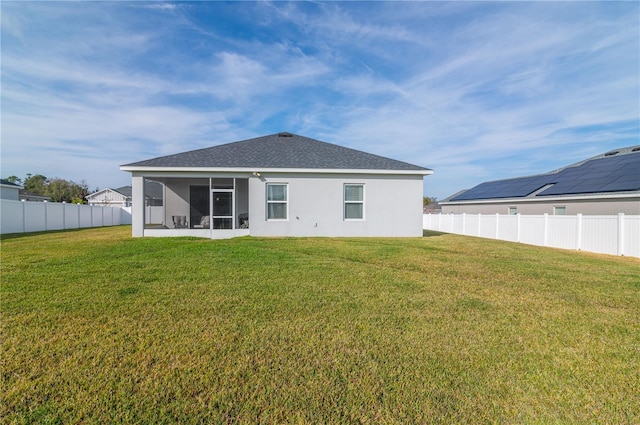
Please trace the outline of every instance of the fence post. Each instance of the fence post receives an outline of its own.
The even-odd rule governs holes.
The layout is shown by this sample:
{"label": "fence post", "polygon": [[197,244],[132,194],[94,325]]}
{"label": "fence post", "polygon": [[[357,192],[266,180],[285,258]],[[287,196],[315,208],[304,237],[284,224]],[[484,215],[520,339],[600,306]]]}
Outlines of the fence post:
{"label": "fence post", "polygon": [[543,246],[545,246],[545,248],[548,244],[548,213],[544,213],[544,217],[543,234]]}
{"label": "fence post", "polygon": [[500,215],[501,214],[497,213],[494,215],[496,216],[495,233],[495,238],[496,240],[499,239],[499,219]]}
{"label": "fence post", "polygon": [[477,236],[480,237],[481,235],[482,216],[482,214],[480,213],[478,213],[478,227]]}
{"label": "fence post", "polygon": [[22,201],[22,233],[25,233],[26,231],[26,201],[24,198]]}
{"label": "fence post", "polygon": [[44,230],[47,231],[48,229],[48,216],[47,211],[48,201],[45,200],[44,203]]}
{"label": "fence post", "polygon": [[624,220],[625,216],[624,213],[618,213],[618,244],[617,255],[622,256],[624,255]]}
{"label": "fence post", "polygon": [[582,213],[578,213],[576,216],[576,224],[577,228],[576,233],[577,234],[576,239],[576,248],[577,250],[581,250],[582,238]]}
{"label": "fence post", "polygon": [[520,243],[521,233],[521,215],[522,214],[518,213],[515,215],[517,216],[516,221],[517,225],[516,232],[516,242]]}

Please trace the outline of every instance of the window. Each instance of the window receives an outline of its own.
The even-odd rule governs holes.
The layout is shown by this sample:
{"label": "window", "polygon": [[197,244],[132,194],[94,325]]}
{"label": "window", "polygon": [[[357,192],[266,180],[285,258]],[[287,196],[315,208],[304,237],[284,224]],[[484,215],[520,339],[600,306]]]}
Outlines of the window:
{"label": "window", "polygon": [[344,184],[344,220],[350,220],[364,219],[364,184]]}
{"label": "window", "polygon": [[554,206],[553,210],[553,214],[556,215],[566,215],[566,206]]}
{"label": "window", "polygon": [[514,215],[518,213],[517,208],[518,207],[509,207],[508,212],[509,215]]}
{"label": "window", "polygon": [[276,183],[267,183],[267,220],[286,220],[288,213],[288,198],[287,194],[288,190],[287,184]]}

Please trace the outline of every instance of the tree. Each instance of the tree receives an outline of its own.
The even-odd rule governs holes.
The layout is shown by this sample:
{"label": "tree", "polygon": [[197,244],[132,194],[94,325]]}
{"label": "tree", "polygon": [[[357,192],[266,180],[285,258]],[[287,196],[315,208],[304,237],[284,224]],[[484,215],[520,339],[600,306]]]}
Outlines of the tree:
{"label": "tree", "polygon": [[423,206],[430,205],[428,204],[433,204],[437,203],[437,198],[435,197],[423,197]]}
{"label": "tree", "polygon": [[59,178],[52,178],[46,187],[46,195],[50,197],[52,201],[56,202],[79,203],[85,203],[84,197],[88,194],[88,186],[84,180],[79,184]]}
{"label": "tree", "polygon": [[40,195],[46,195],[46,187],[48,183],[48,179],[44,176],[39,174],[34,175],[28,174],[26,178],[25,178],[23,186],[26,191],[29,192]]}
{"label": "tree", "polygon": [[5,179],[4,180],[8,181],[14,184],[21,185],[22,179],[14,175],[13,175],[11,176],[10,176]]}

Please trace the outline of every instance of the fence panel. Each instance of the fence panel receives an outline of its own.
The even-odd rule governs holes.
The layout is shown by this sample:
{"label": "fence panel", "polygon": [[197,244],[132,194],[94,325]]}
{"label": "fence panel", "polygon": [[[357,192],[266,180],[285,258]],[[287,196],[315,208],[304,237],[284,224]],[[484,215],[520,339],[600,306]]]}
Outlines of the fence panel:
{"label": "fence panel", "polygon": [[103,216],[103,226],[113,226],[114,224],[113,215],[113,211],[117,208],[111,207],[110,210],[102,210]]}
{"label": "fence panel", "polygon": [[24,205],[25,209],[24,210],[24,232],[31,232],[47,230],[46,224],[47,220],[46,213],[46,203],[35,202],[33,203],[28,203]]}
{"label": "fence panel", "polygon": [[62,204],[64,208],[64,228],[67,229],[79,228],[80,218],[79,212],[80,210],[80,205],[74,204]]}
{"label": "fence panel", "polygon": [[578,222],[576,216],[561,216],[548,216],[547,237],[547,246],[566,249],[578,249],[578,235],[577,231],[578,227]]}
{"label": "fence panel", "polygon": [[624,223],[624,228],[623,253],[625,256],[640,257],[640,216],[625,216]]}
{"label": "fence panel", "polygon": [[469,235],[478,235],[480,228],[479,219],[480,221],[480,216],[476,214],[465,214],[465,233]]}
{"label": "fence panel", "polygon": [[146,206],[145,209],[145,224],[164,224],[164,206]]}
{"label": "fence panel", "polygon": [[60,203],[52,203],[48,202],[42,204],[45,204],[47,224],[46,222],[46,230],[61,230],[65,229],[64,204]]}
{"label": "fence panel", "polygon": [[521,215],[473,214],[427,214],[422,221],[425,229],[518,242],[535,245],[567,249],[576,249],[605,254],[640,257],[640,216],[626,216],[622,214],[607,216],[588,216],[580,214],[576,216]]}
{"label": "fence panel", "polygon": [[82,228],[87,228],[92,227],[92,219],[93,209],[90,205],[88,208],[80,208],[79,211],[79,227]]}
{"label": "fence panel", "polygon": [[480,227],[478,236],[489,238],[496,239],[496,228],[498,221],[497,215],[480,215],[480,219],[479,223]]}
{"label": "fence panel", "polygon": [[519,215],[502,215],[497,217],[498,222],[497,225],[497,235],[496,239],[504,240],[513,242],[517,242],[519,234],[518,230],[519,220]]}
{"label": "fence panel", "polygon": [[618,216],[583,216],[582,223],[583,235],[582,233],[581,249],[592,252],[616,255],[618,250]]}
{"label": "fence panel", "polygon": [[0,228],[2,233],[20,233],[24,232],[23,208],[24,207],[22,202],[13,200],[2,200],[0,207]]}
{"label": "fence panel", "polygon": [[98,206],[92,205],[94,206],[89,206],[91,209],[91,227],[102,227],[103,225],[103,210],[101,210],[105,207]]}
{"label": "fence panel", "polygon": [[466,218],[464,214],[460,214],[462,215],[455,215],[451,217],[452,220],[451,225],[452,233],[457,233],[461,234],[464,233],[465,229],[465,218]]}
{"label": "fence panel", "polygon": [[545,216],[543,215],[522,215],[520,221],[520,237],[519,241],[523,243],[535,245],[544,246],[545,242],[544,228]]}

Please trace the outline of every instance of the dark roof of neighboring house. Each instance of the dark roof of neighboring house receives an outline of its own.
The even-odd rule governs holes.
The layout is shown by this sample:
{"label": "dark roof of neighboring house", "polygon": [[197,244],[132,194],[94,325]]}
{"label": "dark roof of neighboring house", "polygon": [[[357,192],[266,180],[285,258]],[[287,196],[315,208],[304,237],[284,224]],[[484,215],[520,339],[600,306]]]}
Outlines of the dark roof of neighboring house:
{"label": "dark roof of neighboring house", "polygon": [[18,189],[22,187],[22,186],[9,181],[4,179],[0,179],[0,184],[8,186],[15,186],[16,189]]}
{"label": "dark roof of neighboring house", "polygon": [[132,187],[130,186],[123,186],[112,190],[116,192],[117,192],[126,197],[129,197],[129,199],[132,195]]}
{"label": "dark roof of neighboring house", "polygon": [[[150,181],[146,180],[145,183],[145,190],[144,188],[146,198],[159,199],[163,199],[163,188],[162,184],[154,181]],[[113,190],[129,198],[133,197],[132,196],[132,186],[124,186]]]}
{"label": "dark roof of neighboring house", "polygon": [[441,202],[450,202],[487,199],[514,198],[527,198],[544,199],[545,197],[556,196],[629,192],[640,191],[640,145],[614,150],[557,170],[544,174],[488,182],[482,183],[470,189],[459,193]]}
{"label": "dark roof of neighboring house", "polygon": [[348,148],[289,133],[279,133],[270,135],[177,154],[155,158],[125,165],[122,167],[152,167],[201,168],[245,168],[266,169],[356,169],[377,170],[432,171],[426,168],[400,161]]}

